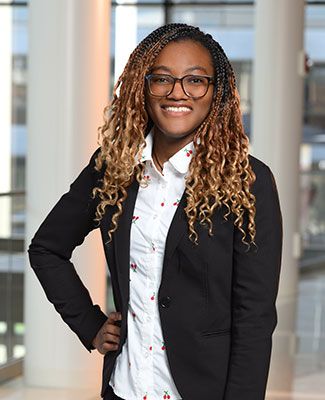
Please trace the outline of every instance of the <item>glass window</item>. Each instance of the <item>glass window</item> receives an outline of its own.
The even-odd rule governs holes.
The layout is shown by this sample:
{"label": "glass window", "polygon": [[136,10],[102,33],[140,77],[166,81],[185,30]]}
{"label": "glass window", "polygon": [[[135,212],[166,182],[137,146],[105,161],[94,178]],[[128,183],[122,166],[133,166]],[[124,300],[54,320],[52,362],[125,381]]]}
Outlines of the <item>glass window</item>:
{"label": "glass window", "polygon": [[27,61],[27,26],[28,10],[25,3],[18,6],[8,5],[0,5],[1,34],[0,39],[1,47],[0,99],[2,117],[0,122],[1,128],[0,171],[0,367],[23,356],[25,351],[23,341],[24,330],[23,313],[23,292],[25,256],[24,251],[25,219],[25,170],[26,148],[26,83]]}
{"label": "glass window", "polygon": [[302,172],[301,183],[302,187],[301,206],[301,226],[304,248],[304,256],[303,265],[308,267],[323,260],[325,262],[325,205],[324,201],[325,195],[325,63],[315,63],[311,68],[305,79],[304,136],[304,143],[301,150],[301,166]]}
{"label": "glass window", "polygon": [[[214,4],[208,5],[187,4],[182,5],[181,2],[176,5],[171,7],[171,22],[182,22],[197,26],[208,32],[214,36],[213,34],[225,28],[230,28],[237,29],[243,27],[248,27],[252,28],[254,24],[253,17],[254,19],[254,7],[248,6],[223,6]],[[238,43],[238,40],[234,42]]]}

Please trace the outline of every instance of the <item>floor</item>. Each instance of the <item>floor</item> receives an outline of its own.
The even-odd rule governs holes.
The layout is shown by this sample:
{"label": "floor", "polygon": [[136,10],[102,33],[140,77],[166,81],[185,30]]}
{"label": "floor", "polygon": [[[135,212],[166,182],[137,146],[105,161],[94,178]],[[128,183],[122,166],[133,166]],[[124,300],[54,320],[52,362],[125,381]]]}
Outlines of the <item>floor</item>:
{"label": "floor", "polygon": [[[299,285],[299,293],[297,307],[296,331],[297,345],[293,358],[293,362],[290,364],[292,380],[291,390],[275,390],[267,392],[266,400],[325,400],[325,269],[312,272],[304,273],[301,277]],[[24,387],[23,378],[19,378],[8,382],[0,386],[0,400],[100,400],[97,391],[73,390],[30,388]],[[288,373],[286,364],[280,361],[277,365],[278,372],[280,379]]]}
{"label": "floor", "polygon": [[[24,387],[22,378],[18,378],[7,383],[1,386],[0,391],[0,399],[3,400],[100,400],[100,397],[94,391],[76,390],[47,389],[35,388],[28,388]],[[325,374],[324,373],[314,374],[310,376],[299,378],[295,383],[295,387],[294,392],[289,393],[283,392],[277,392],[267,393],[266,400],[325,400]]]}
{"label": "floor", "polygon": [[72,390],[54,389],[32,388],[25,388],[22,377],[9,382],[0,386],[0,399],[3,400],[100,400],[100,398],[95,391],[89,390],[77,390],[79,389]]}

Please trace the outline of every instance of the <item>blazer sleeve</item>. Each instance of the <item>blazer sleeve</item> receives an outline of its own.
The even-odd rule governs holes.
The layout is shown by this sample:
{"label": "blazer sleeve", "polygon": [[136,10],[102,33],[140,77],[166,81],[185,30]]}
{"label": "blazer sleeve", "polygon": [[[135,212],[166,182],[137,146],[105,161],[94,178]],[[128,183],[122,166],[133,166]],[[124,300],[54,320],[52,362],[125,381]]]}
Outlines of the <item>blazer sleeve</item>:
{"label": "blazer sleeve", "polygon": [[97,196],[92,200],[91,191],[103,174],[94,169],[96,156],[100,150],[100,146],[92,156],[88,164],[70,186],[70,190],[59,199],[40,226],[32,239],[28,249],[30,264],[42,286],[48,299],[53,305],[62,318],[77,335],[85,347],[90,351],[94,348],[91,342],[107,318],[98,305],[94,305],[88,291],[82,282],[70,259],[74,248],[82,244],[86,235],[95,228],[94,217],[98,201]]}
{"label": "blazer sleeve", "polygon": [[[242,234],[236,226],[234,232],[233,273],[232,298],[232,337],[229,369],[225,391],[224,400],[263,400],[265,396],[272,345],[272,335],[277,323],[277,313],[275,304],[278,288],[281,263],[283,234],[282,227],[282,218],[275,179],[269,167],[263,163],[258,169],[252,191],[256,198],[256,234],[255,241],[258,247],[252,245],[248,252],[247,246],[241,242]],[[245,213],[244,227],[245,233],[248,219]]]}

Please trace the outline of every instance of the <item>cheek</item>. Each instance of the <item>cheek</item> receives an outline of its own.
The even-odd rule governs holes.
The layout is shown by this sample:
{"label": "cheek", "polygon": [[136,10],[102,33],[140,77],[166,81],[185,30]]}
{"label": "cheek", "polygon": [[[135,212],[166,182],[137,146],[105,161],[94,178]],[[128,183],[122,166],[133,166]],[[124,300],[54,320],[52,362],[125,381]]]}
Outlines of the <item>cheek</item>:
{"label": "cheek", "polygon": [[146,95],[145,100],[145,107],[147,112],[151,119],[153,118],[153,115],[155,107],[155,101],[151,99],[148,95]]}
{"label": "cheek", "polygon": [[212,95],[207,98],[201,103],[200,112],[203,120],[208,114],[209,114],[210,110],[213,105],[213,97]]}

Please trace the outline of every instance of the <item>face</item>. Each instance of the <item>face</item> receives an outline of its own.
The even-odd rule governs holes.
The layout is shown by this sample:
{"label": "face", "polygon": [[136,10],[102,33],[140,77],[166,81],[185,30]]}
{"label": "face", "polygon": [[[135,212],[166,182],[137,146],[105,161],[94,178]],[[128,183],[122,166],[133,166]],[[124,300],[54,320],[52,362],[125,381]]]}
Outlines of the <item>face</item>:
{"label": "face", "polygon": [[[148,113],[154,123],[155,134],[163,135],[166,139],[170,139],[174,140],[188,138],[188,141],[192,140],[196,129],[204,120],[208,114],[212,103],[213,95],[213,84],[209,85],[208,91],[205,96],[197,99],[190,98],[184,93],[180,81],[177,81],[172,92],[167,96],[159,98],[151,95],[146,84],[146,106]],[[211,56],[209,52],[204,46],[197,42],[188,40],[177,42],[172,42],[164,47],[157,57],[150,72],[156,74],[168,74],[181,79],[184,75],[203,75],[214,76],[214,69]]]}

